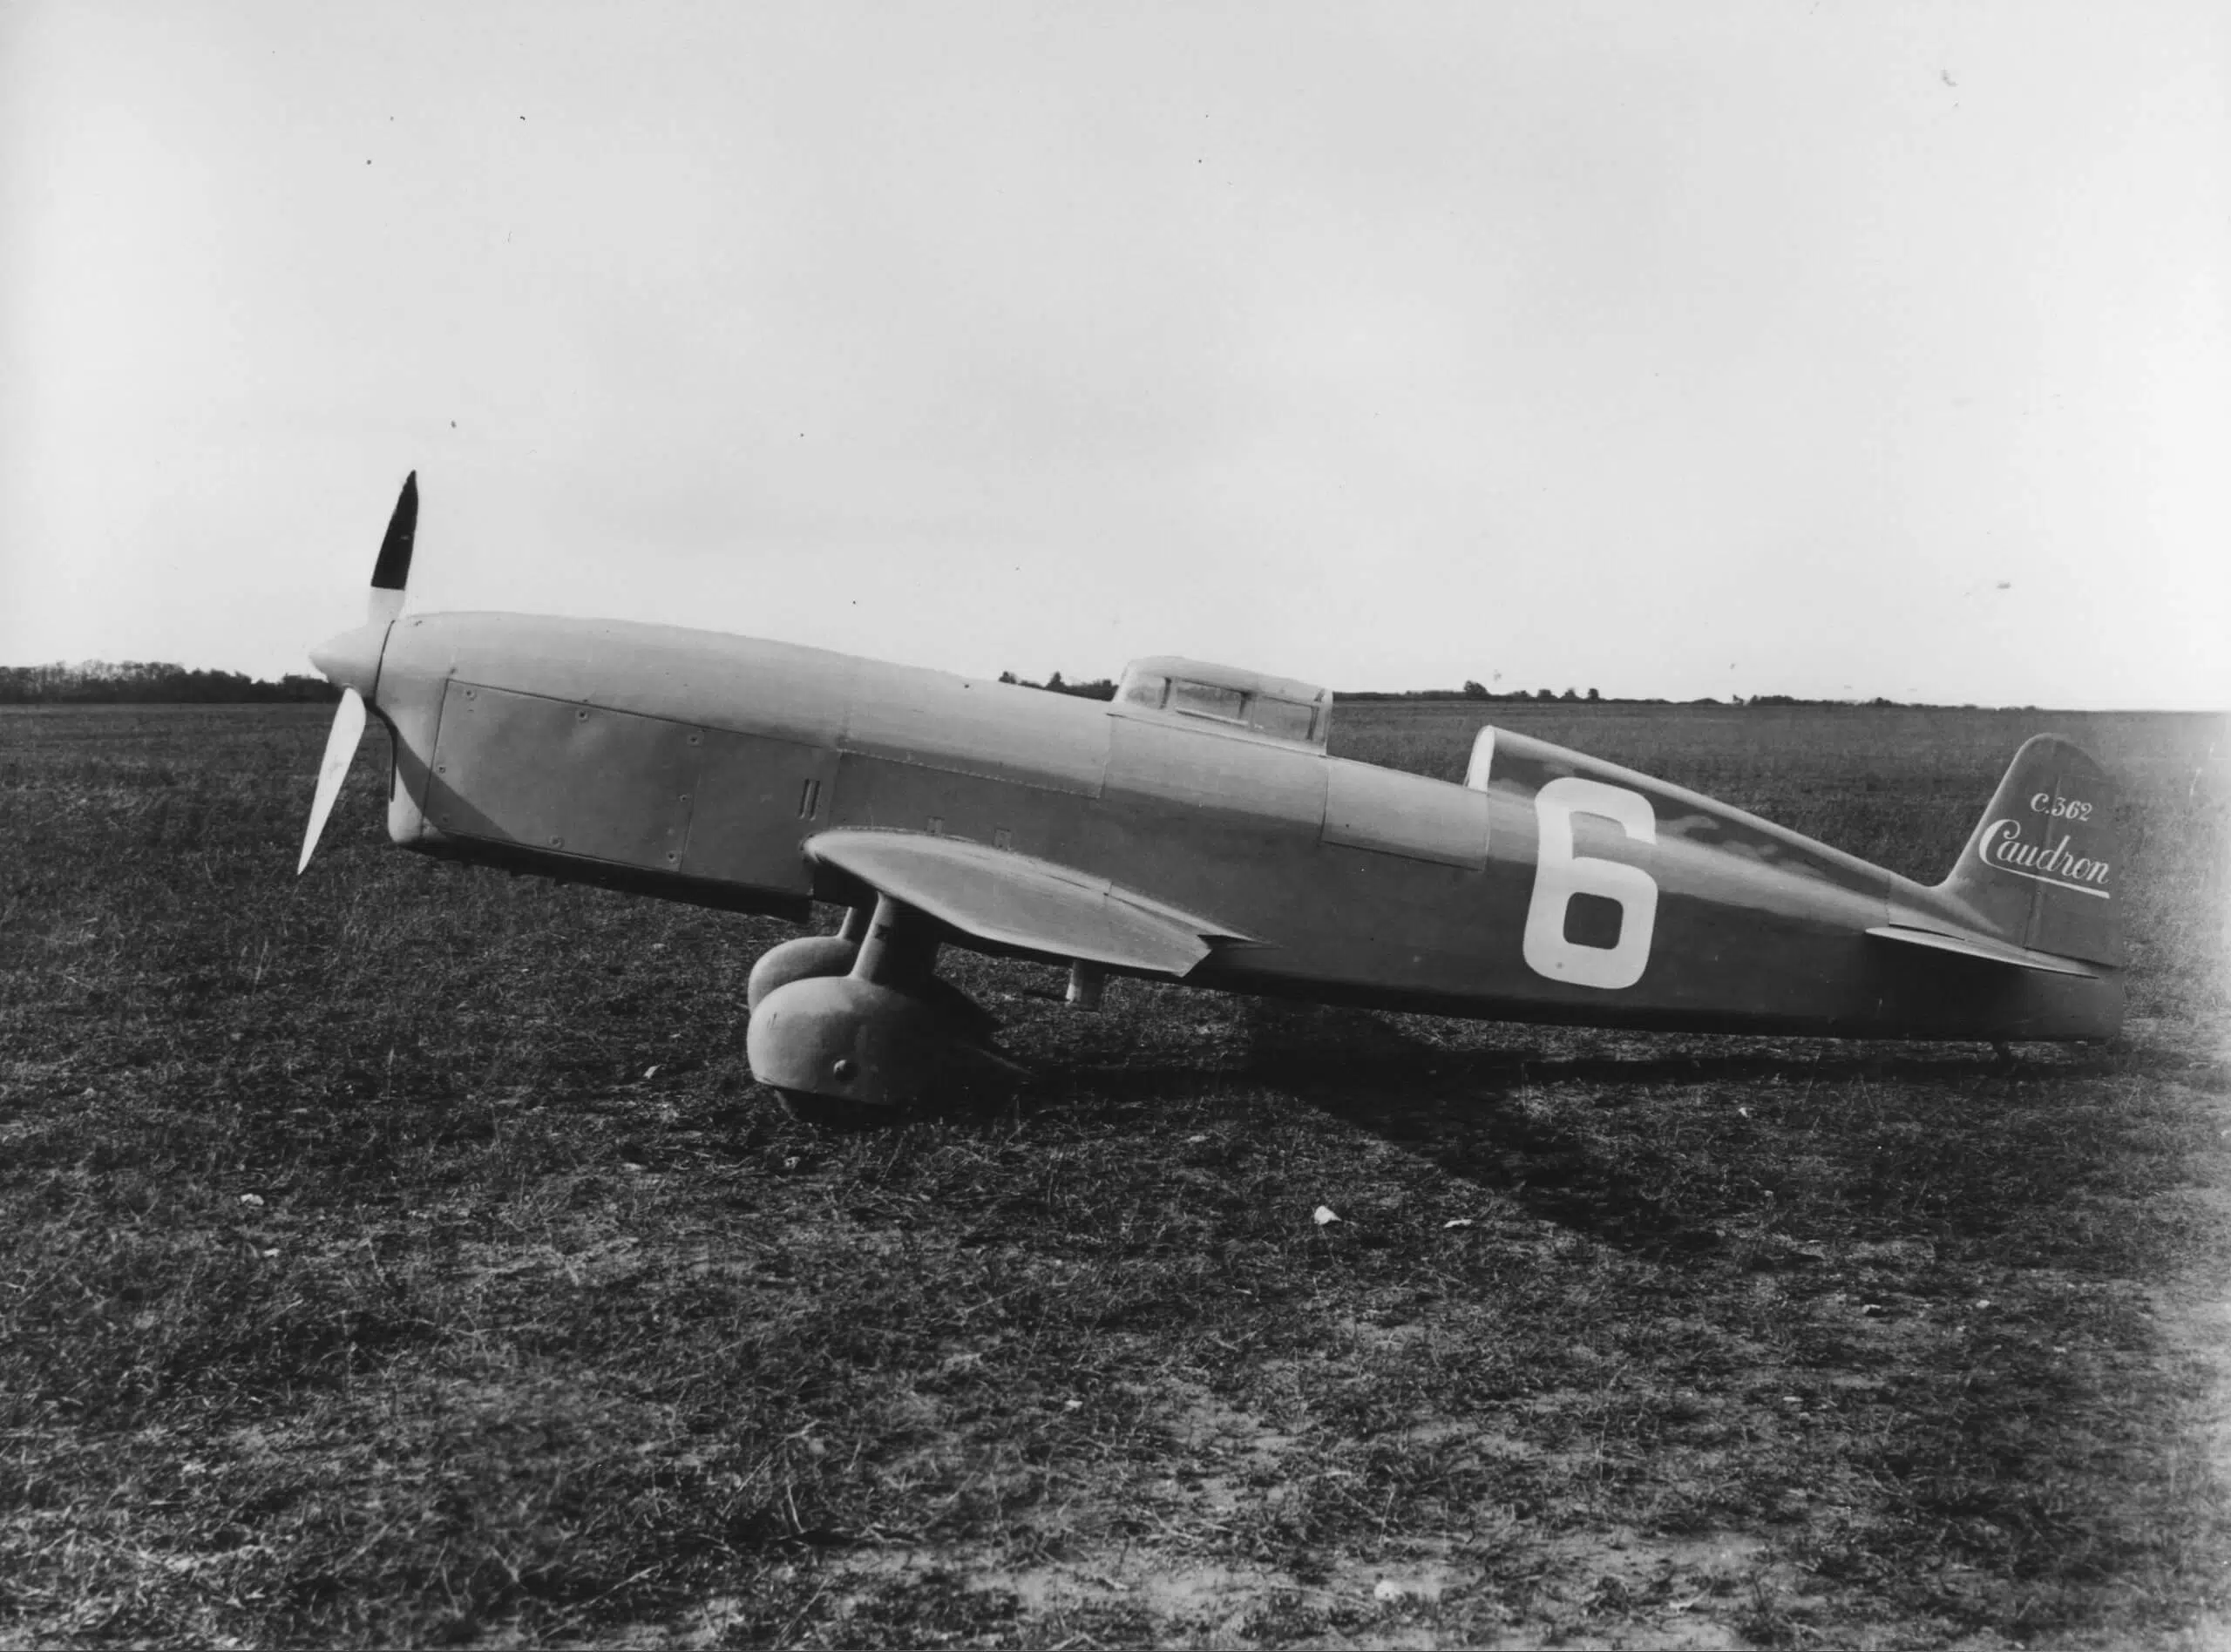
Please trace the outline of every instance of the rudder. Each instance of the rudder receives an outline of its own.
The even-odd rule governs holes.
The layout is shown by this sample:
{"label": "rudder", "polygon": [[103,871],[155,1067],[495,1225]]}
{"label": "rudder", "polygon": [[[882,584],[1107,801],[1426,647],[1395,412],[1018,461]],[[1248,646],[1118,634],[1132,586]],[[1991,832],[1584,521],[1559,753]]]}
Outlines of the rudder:
{"label": "rudder", "polygon": [[2121,848],[2112,819],[2116,799],[2112,784],[2088,753],[2058,736],[2041,734],[2018,750],[1977,828],[1939,892],[1968,906],[1986,928],[2017,945],[2116,967],[2126,962],[2117,902],[2122,868]]}

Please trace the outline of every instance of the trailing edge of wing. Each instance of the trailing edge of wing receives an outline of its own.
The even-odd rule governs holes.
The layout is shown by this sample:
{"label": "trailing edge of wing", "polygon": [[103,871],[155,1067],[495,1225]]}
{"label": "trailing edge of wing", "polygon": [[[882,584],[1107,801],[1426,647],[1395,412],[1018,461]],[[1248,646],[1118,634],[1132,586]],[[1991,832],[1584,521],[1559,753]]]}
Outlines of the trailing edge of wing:
{"label": "trailing edge of wing", "polygon": [[1056,863],[960,839],[891,831],[838,830],[809,839],[804,850],[814,860],[849,873],[877,890],[983,942],[1056,957],[1182,978],[1210,953],[1215,942],[1247,940],[1199,918]]}
{"label": "trailing edge of wing", "polygon": [[1891,924],[1868,928],[1870,936],[2036,971],[2097,979],[2099,972],[2073,960],[1973,935],[1959,936],[1899,924]]}

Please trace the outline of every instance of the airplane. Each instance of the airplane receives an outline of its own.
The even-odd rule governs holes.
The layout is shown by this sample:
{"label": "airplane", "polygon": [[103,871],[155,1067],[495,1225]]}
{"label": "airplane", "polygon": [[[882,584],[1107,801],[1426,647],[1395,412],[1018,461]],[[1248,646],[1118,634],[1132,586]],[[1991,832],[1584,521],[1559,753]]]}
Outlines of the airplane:
{"label": "airplane", "polygon": [[2052,734],[2023,744],[1947,877],[1928,887],[1697,793],[1514,731],[1482,727],[1461,785],[1329,755],[1332,694],[1310,684],[1173,657],[1133,660],[1109,702],[699,629],[494,613],[403,613],[418,505],[416,472],[406,480],[374,566],[367,621],[313,650],[315,666],[342,690],[296,871],[306,870],[371,711],[392,739],[386,826],[394,843],[428,855],[808,924],[817,901],[848,909],[840,931],[777,944],[749,972],[746,1052],[751,1073],[801,1117],[843,1128],[897,1121],[960,1096],[1010,1093],[1027,1074],[997,1047],[993,1018],[934,972],[942,946],[1068,965],[1070,1000],[1092,1008],[1108,975],[1451,1016],[1674,1031],[1920,1039],[2102,1040],[2118,1031],[2125,1001],[2113,789],[2091,756]]}

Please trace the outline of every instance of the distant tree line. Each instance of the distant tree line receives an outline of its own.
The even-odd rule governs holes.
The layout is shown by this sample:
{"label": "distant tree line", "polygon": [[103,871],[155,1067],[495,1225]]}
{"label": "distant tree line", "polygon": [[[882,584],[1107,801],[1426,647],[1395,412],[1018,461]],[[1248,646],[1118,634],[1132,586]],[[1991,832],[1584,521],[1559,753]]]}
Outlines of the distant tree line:
{"label": "distant tree line", "polygon": [[[248,677],[241,673],[186,668],[173,662],[90,661],[0,667],[0,704],[135,703],[254,703],[329,702],[338,698],[338,690],[320,677],[290,673],[274,681]],[[1676,703],[1662,698],[1604,698],[1596,687],[1494,692],[1477,680],[1468,680],[1458,689],[1340,692],[1336,700],[1360,702],[1475,701],[1486,702],[1651,705],[1672,704],[1787,707],[1863,704],[1872,708],[1891,708],[1902,704],[1881,696],[1861,702],[1770,694],[1721,701],[1709,696]],[[1057,670],[1041,683],[1021,679],[1013,671],[1002,671],[998,681],[1094,700],[1112,701],[1118,685],[1109,678],[1070,682]]]}
{"label": "distant tree line", "polygon": [[1012,671],[1002,671],[997,679],[1000,682],[1095,700],[1113,701],[1117,686],[1112,679],[1102,679],[1075,682],[1066,681],[1060,671],[1055,671],[1042,683],[1021,680]]}
{"label": "distant tree line", "polygon": [[1836,699],[1815,699],[1777,694],[1729,697],[1724,701],[1711,695],[1677,702],[1660,697],[1603,697],[1593,686],[1582,692],[1569,687],[1559,693],[1547,688],[1497,693],[1468,680],[1461,689],[1339,692],[1337,701],[1354,702],[1479,701],[1522,703],[1559,703],[1658,706],[1672,704],[1745,707],[1824,707],[1862,704],[1871,708],[1891,708],[1902,704],[1881,696],[1863,701]]}
{"label": "distant tree line", "polygon": [[[1881,696],[1864,701],[1808,698],[1775,694],[1730,697],[1725,701],[1708,696],[1677,702],[1660,697],[1604,698],[1597,687],[1495,692],[1476,680],[1467,680],[1461,688],[1397,691],[1345,691],[1336,694],[1336,701],[1345,702],[1404,702],[1471,701],[1509,703],[1730,706],[1736,707],[1821,707],[1861,704],[1874,708],[1890,708],[1902,704]],[[1042,683],[1021,679],[1013,671],[1002,671],[998,681],[1097,700],[1113,700],[1117,685],[1108,678],[1071,683],[1056,670]]]}
{"label": "distant tree line", "polygon": [[158,703],[253,703],[329,701],[338,698],[338,691],[320,677],[290,673],[274,683],[234,672],[189,669],[173,662],[94,661],[0,667],[0,704]]}
{"label": "distant tree line", "polygon": [[[1561,692],[1545,688],[1536,691],[1520,690],[1498,693],[1475,680],[1467,680],[1461,689],[1434,689],[1407,691],[1363,691],[1337,693],[1338,701],[1468,701],[1529,703],[1541,702],[1604,703],[1599,691],[1592,687],[1583,692],[1569,687]],[[1665,701],[1629,701],[1619,703],[1661,703]]]}

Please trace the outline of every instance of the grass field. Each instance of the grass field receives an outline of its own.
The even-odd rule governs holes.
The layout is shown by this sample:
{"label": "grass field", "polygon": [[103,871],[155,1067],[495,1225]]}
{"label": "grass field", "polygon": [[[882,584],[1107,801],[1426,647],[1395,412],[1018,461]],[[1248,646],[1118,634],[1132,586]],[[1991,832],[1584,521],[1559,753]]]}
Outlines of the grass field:
{"label": "grass field", "polygon": [[[1007,1021],[1007,1046],[1041,1073],[1015,1112],[847,1139],[817,1136],[752,1088],[741,1055],[743,976],[784,926],[431,863],[385,848],[372,738],[309,876],[291,875],[326,720],[323,708],[112,708],[0,714],[0,1642],[949,1644],[2200,1644],[2225,1625],[2231,1165],[2225,938],[2231,734],[2221,719],[1903,710],[1495,706],[1493,720],[1705,789],[1932,883],[1945,870],[2021,738],[2052,728],[2089,744],[2121,782],[2134,958],[2126,1036],[2104,1050],[2030,1049],[2009,1073],[1980,1047],[1648,1037],[1323,1011],[1115,982],[1101,1015],[1065,1012],[1053,971],[957,957],[948,972]],[[1479,711],[1441,704],[1346,708],[1335,749],[1453,777]]]}

